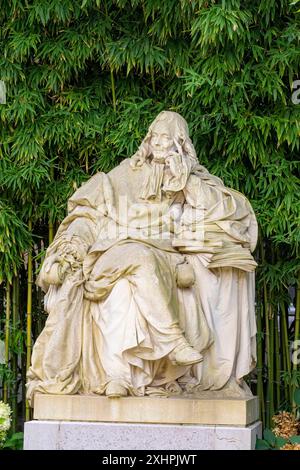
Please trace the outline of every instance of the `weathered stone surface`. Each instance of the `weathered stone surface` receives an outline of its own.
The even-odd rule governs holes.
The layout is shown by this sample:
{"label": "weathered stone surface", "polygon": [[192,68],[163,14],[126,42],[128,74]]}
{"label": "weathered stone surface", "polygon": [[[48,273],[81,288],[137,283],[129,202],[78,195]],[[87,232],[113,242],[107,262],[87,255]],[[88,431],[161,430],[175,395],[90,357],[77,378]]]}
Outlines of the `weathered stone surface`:
{"label": "weathered stone surface", "polygon": [[[49,315],[44,329],[34,344],[31,365],[27,373],[27,397],[30,403],[36,393],[71,395],[78,393],[104,395],[111,397],[166,395],[192,393],[197,397],[199,390],[222,393],[221,398],[248,398],[249,390],[242,379],[256,366],[256,333],[254,299],[254,271],[257,264],[252,255],[257,239],[257,222],[249,201],[241,193],[226,187],[219,178],[209,173],[199,162],[184,118],[174,111],[163,111],[154,120],[136,153],[106,174],[99,172],[78,188],[68,201],[68,212],[48,249],[36,283],[46,292],[45,309]],[[127,416],[122,403],[111,405],[110,421],[121,412],[122,421]],[[222,412],[222,404],[207,405],[209,414],[218,417]],[[190,403],[193,414],[202,416],[206,409]],[[233,422],[242,411],[234,406],[231,411]],[[178,412],[185,423],[183,410],[190,413],[180,405]],[[139,403],[135,399],[128,412]]]}
{"label": "weathered stone surface", "polygon": [[31,450],[147,450],[151,449],[162,450],[250,450],[255,448],[256,436],[261,437],[261,425],[258,421],[247,427],[188,425],[105,423],[50,421],[30,421],[25,424],[25,433],[24,450]]}
{"label": "weathered stone surface", "polygon": [[191,424],[204,424],[245,426],[259,420],[258,397],[244,399],[202,399],[175,397],[170,398],[150,397],[130,397],[113,399],[100,396],[68,395],[70,396],[36,394],[34,405],[34,419],[43,420],[81,421],[100,422],[154,423]]}

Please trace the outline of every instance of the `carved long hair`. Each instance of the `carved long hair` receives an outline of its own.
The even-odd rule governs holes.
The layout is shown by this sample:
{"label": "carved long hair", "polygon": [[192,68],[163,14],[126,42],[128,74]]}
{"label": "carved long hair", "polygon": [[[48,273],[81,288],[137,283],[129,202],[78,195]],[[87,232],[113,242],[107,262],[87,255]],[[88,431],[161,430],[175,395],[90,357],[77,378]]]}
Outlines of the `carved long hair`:
{"label": "carved long hair", "polygon": [[138,167],[150,157],[151,153],[150,145],[149,144],[151,139],[154,126],[159,122],[167,120],[169,124],[173,127],[174,135],[174,144],[179,152],[185,157],[190,160],[191,168],[194,168],[199,165],[195,149],[189,136],[188,126],[184,118],[176,112],[168,111],[162,111],[155,119],[150,126],[146,135],[137,151],[132,158],[134,161],[132,167]]}

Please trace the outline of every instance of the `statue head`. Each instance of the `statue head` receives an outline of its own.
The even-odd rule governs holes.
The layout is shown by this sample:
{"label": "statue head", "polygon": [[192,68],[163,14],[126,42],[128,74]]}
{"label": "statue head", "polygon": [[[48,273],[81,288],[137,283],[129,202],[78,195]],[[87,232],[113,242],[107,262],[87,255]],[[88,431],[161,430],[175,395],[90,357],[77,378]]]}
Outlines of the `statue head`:
{"label": "statue head", "polygon": [[198,164],[195,150],[193,145],[189,136],[188,126],[184,118],[176,112],[168,111],[162,111],[155,119],[149,127],[147,134],[137,152],[132,158],[132,167],[140,167],[147,159],[157,161],[155,162],[164,163],[165,159],[169,156],[170,152],[177,152],[184,158],[189,160],[192,167]]}

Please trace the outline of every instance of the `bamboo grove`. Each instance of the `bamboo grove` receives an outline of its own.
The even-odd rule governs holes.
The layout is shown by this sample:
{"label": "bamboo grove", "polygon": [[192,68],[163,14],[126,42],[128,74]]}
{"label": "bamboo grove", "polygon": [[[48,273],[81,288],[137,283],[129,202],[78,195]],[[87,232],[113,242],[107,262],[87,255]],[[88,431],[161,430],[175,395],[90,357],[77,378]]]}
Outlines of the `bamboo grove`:
{"label": "bamboo grove", "polygon": [[256,301],[258,333],[258,366],[247,379],[254,393],[261,397],[261,418],[268,427],[275,411],[293,409],[293,391],[300,386],[300,369],[292,354],[293,341],[300,339],[299,242],[299,153],[300,103],[292,83],[299,79],[300,41],[299,3],[282,0],[204,0],[1,0],[0,19],[0,78],[6,85],[6,104],[0,104],[0,337],[2,347],[0,370],[1,398],[13,406],[14,430],[31,415],[25,401],[25,377],[33,343],[44,325],[43,296],[35,281],[45,251],[66,211],[66,201],[80,184],[97,171],[108,171],[136,150],[149,123],[163,108],[180,112],[190,124],[190,131],[200,162],[230,186],[246,194],[255,209],[259,224],[259,240],[255,255],[258,264]]}

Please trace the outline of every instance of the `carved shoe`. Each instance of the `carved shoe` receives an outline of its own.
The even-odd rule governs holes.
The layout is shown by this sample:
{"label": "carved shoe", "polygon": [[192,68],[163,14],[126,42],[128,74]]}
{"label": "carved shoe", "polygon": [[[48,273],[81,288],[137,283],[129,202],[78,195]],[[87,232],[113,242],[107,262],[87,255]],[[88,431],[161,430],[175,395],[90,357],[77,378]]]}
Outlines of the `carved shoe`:
{"label": "carved shoe", "polygon": [[169,358],[173,365],[190,365],[198,363],[203,361],[203,356],[196,350],[192,347],[190,346],[186,346],[184,347],[180,347],[176,348],[169,354]]}
{"label": "carved shoe", "polygon": [[105,393],[108,398],[118,398],[127,396],[127,389],[117,381],[112,381],[110,382],[109,382],[106,388]]}

